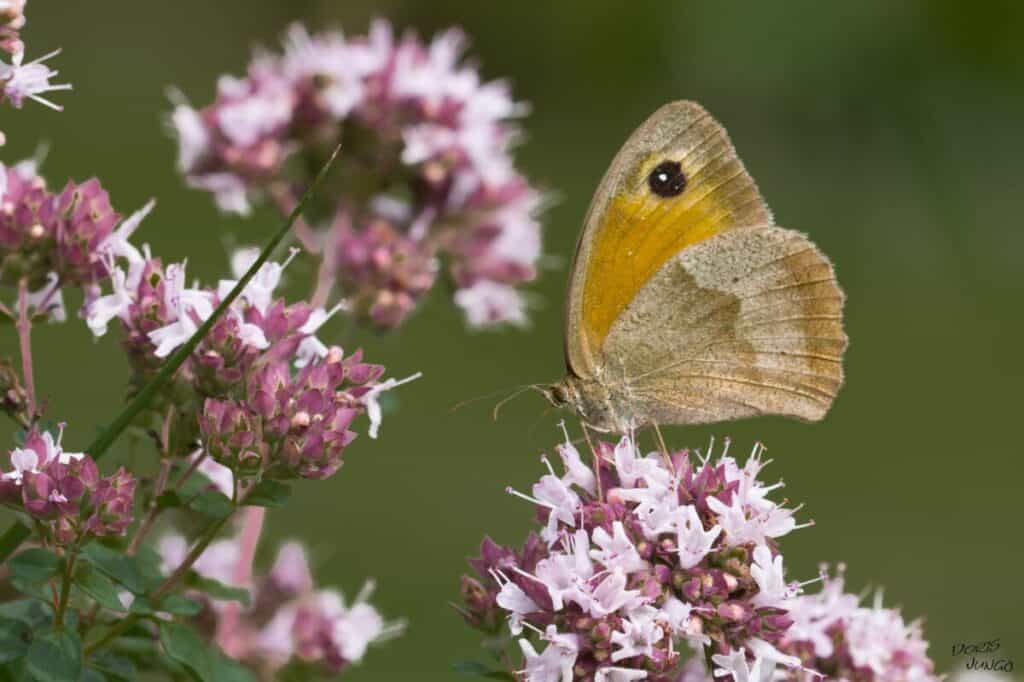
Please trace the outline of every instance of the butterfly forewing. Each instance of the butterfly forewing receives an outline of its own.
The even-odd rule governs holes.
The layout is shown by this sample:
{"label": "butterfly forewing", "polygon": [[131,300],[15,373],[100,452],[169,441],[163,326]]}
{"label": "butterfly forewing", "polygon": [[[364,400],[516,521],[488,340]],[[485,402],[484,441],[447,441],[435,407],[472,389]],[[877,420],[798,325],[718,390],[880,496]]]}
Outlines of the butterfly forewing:
{"label": "butterfly forewing", "polygon": [[819,420],[830,406],[843,380],[841,360],[847,341],[842,325],[843,296],[827,258],[801,233],[773,226],[729,230],[682,250],[642,287],[612,326],[599,357],[606,383],[636,423],[705,423],[765,414],[778,414],[806,420]]}
{"label": "butterfly forewing", "polygon": [[[599,358],[613,323],[653,275],[677,253],[719,233],[742,226],[771,224],[771,214],[737,155],[724,129],[701,106],[691,102],[676,102],[662,107],[636,130],[617,155],[596,192],[577,249],[567,305],[566,354],[569,370],[579,377],[592,378],[597,375]],[[672,189],[682,188],[677,195],[667,196],[652,192],[651,174],[664,163],[677,164],[682,176]]]}

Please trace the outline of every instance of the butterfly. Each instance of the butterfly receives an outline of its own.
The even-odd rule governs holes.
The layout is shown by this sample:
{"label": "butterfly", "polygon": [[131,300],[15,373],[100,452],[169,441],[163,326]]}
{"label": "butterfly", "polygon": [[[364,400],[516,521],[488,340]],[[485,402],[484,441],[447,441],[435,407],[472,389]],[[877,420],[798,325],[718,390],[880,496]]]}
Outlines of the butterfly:
{"label": "butterfly", "polygon": [[842,320],[844,298],[830,261],[804,234],[774,225],[772,214],[738,156],[724,128],[696,103],[681,100],[661,107],[633,133],[611,163],[592,200],[576,250],[567,296],[565,336],[566,377],[543,391],[554,405],[571,407],[594,430],[625,433],[647,425],[710,423],[762,415],[782,415],[806,421],[820,420],[829,409],[843,381],[842,357],[848,343]]}

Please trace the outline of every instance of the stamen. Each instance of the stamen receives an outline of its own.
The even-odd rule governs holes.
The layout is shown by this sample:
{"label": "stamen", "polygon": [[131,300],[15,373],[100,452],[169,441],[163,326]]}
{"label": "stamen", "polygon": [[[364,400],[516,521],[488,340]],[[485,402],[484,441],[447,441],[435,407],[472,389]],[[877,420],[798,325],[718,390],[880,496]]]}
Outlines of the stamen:
{"label": "stamen", "polygon": [[532,624],[525,620],[521,620],[520,623],[525,627],[533,631],[539,635],[544,638],[545,633],[541,630]]}
{"label": "stamen", "polygon": [[[32,65],[40,63],[50,58],[58,55],[62,52],[62,48],[58,48],[37,58],[30,62],[25,66]],[[57,73],[53,71],[54,75]]]}
{"label": "stamen", "polygon": [[[543,585],[545,583],[538,578],[522,569],[517,566],[513,566],[512,570],[524,577]],[[507,579],[506,579],[507,582],[512,582]]]}
{"label": "stamen", "polygon": [[499,586],[503,586],[505,583],[510,582],[506,575],[497,569],[491,568],[488,572],[495,581]]}
{"label": "stamen", "polygon": [[506,488],[505,492],[535,504],[552,510],[556,509],[555,505],[541,501],[524,493],[518,491],[509,486]]}
{"label": "stamen", "polygon": [[564,419],[559,421],[558,425],[563,432],[565,439],[566,445],[571,445],[571,441],[568,432],[566,423]]}
{"label": "stamen", "polygon": [[[291,247],[289,250],[289,254],[287,258],[282,262],[280,266],[282,270],[288,266],[295,258],[299,254],[301,250],[296,247]],[[339,308],[335,305],[335,309]]]}
{"label": "stamen", "polygon": [[822,582],[826,579],[826,575],[822,573],[817,576],[817,577],[803,581],[795,583],[796,586],[800,588],[819,582]]}
{"label": "stamen", "polygon": [[356,604],[360,604],[369,600],[376,588],[376,582],[371,579],[365,582],[359,592],[356,596],[353,603]]}

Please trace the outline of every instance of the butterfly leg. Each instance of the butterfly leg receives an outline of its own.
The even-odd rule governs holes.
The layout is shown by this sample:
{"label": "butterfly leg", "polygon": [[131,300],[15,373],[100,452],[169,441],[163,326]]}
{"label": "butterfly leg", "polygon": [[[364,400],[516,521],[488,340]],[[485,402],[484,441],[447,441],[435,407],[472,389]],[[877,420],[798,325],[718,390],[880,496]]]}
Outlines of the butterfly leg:
{"label": "butterfly leg", "polygon": [[585,440],[591,452],[593,463],[593,469],[596,481],[597,497],[599,501],[604,501],[601,478],[601,472],[600,459],[598,451],[595,447],[593,442],[590,437],[586,422],[582,421],[580,422]]}
{"label": "butterfly leg", "polygon": [[674,472],[674,468],[670,454],[665,441],[659,427],[658,423],[652,421],[651,424],[654,430],[658,444],[666,466],[670,472]]}

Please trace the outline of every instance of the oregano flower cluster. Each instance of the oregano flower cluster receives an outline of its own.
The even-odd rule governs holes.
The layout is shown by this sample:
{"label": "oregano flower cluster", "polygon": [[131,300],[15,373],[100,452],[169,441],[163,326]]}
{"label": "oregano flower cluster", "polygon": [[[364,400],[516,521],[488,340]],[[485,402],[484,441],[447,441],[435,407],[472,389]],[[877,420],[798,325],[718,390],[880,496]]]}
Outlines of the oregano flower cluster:
{"label": "oregano flower cluster", "polygon": [[400,36],[383,20],[374,22],[368,35],[349,38],[336,31],[311,35],[300,25],[291,26],[285,37],[283,54],[259,51],[243,77],[221,77],[214,102],[196,110],[179,95],[171,119],[179,144],[179,166],[190,185],[211,192],[222,210],[246,214],[253,200],[269,198],[287,211],[294,203],[295,189],[308,183],[308,169],[318,168],[328,152],[340,143],[345,147],[334,174],[340,200],[324,202],[311,226],[302,229],[304,246],[321,257],[321,297],[334,288],[353,313],[382,328],[395,328],[411,313],[444,270],[455,288],[454,298],[473,326],[526,322],[525,301],[516,287],[535,278],[541,253],[540,226],[535,217],[542,203],[541,194],[516,170],[509,150],[521,133],[514,122],[527,108],[512,98],[506,82],[484,82],[475,68],[460,63],[466,40],[457,29],[442,33],[427,44],[411,32]]}
{"label": "oregano flower cluster", "polygon": [[592,463],[585,462],[569,437],[555,448],[563,464],[561,474],[544,458],[548,471],[528,492],[508,491],[534,505],[540,531],[530,533],[520,549],[507,548],[485,537],[479,556],[469,561],[477,575],[462,577],[462,614],[470,625],[496,637],[507,627],[519,650],[521,665],[506,673],[528,682],[652,680],[660,682],[730,676],[738,682],[779,678],[810,679],[848,670],[850,679],[885,680],[934,679],[918,625],[905,626],[895,611],[859,609],[856,599],[842,594],[842,581],[829,580],[821,594],[807,595],[804,589],[821,578],[795,582],[787,577],[779,539],[812,523],[798,523],[794,510],[770,498],[782,484],[762,481],[764,447],[758,444],[743,463],[729,455],[729,441],[720,453],[683,450],[643,454],[632,434],[614,443],[598,441],[593,446]]}

